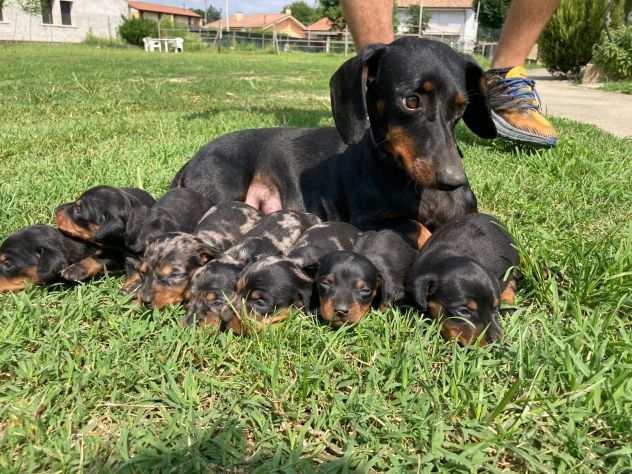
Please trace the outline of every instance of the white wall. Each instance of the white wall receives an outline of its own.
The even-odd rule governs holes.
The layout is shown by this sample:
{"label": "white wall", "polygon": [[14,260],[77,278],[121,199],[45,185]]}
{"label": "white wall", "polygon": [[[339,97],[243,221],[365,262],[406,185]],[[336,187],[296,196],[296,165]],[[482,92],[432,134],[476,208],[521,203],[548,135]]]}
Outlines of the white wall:
{"label": "white wall", "polygon": [[[428,26],[424,32],[424,35],[435,37],[440,37],[445,36],[446,40],[453,39],[457,41],[459,48],[467,51],[471,51],[475,45],[477,32],[477,24],[474,10],[470,9],[447,9],[425,8],[424,12],[429,13],[430,17]],[[416,28],[407,28],[406,25],[409,20],[408,8],[402,8],[398,9],[399,24],[398,33],[403,34],[408,33],[417,34]]]}
{"label": "white wall", "polygon": [[31,15],[27,13],[12,0],[6,0],[3,9],[3,17],[4,21],[0,22],[0,40],[17,41],[64,42],[82,42],[90,30],[96,36],[107,38],[115,38],[117,34],[117,29],[121,22],[121,16],[127,16],[128,11],[127,0],[73,0],[71,15],[72,25],[62,25],[60,4],[58,0],[52,0],[53,24],[49,25],[42,24],[42,15]]}

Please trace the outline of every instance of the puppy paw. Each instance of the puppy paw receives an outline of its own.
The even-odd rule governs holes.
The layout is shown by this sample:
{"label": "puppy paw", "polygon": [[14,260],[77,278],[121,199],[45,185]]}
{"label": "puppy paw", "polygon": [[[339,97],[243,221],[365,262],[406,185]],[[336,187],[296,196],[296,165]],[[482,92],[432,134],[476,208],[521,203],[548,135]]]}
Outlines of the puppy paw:
{"label": "puppy paw", "polygon": [[61,277],[68,281],[82,281],[87,279],[91,276],[87,269],[82,265],[80,263],[76,263],[67,267],[61,271]]}

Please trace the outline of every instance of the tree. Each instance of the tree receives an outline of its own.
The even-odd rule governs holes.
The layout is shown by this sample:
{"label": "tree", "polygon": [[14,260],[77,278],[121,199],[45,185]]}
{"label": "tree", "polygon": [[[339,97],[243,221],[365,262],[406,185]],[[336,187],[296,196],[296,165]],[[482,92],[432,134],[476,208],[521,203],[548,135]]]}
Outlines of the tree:
{"label": "tree", "polygon": [[476,0],[475,7],[479,12],[479,24],[485,28],[490,29],[495,29],[499,30],[502,28],[511,0]]}
{"label": "tree", "polygon": [[329,18],[332,22],[335,28],[339,30],[344,30],[346,26],[346,22],[343,15],[339,0],[319,0],[322,16]]}
{"label": "tree", "polygon": [[[421,11],[420,5],[413,5],[408,8],[408,20],[406,25],[411,32],[418,32],[419,26],[419,18]],[[430,14],[427,9],[423,9],[421,27],[421,33],[427,29],[430,19]]]}
{"label": "tree", "polygon": [[[206,11],[206,21],[207,23],[215,21],[221,19],[221,9],[216,8],[211,4]],[[205,16],[205,11],[202,9],[196,8],[191,10],[197,13],[204,18]]]}
{"label": "tree", "polygon": [[306,26],[320,19],[321,17],[320,9],[311,7],[304,1],[300,1],[296,1],[290,4],[283,7],[282,12],[283,13],[288,9],[290,9],[293,17],[294,17]]}

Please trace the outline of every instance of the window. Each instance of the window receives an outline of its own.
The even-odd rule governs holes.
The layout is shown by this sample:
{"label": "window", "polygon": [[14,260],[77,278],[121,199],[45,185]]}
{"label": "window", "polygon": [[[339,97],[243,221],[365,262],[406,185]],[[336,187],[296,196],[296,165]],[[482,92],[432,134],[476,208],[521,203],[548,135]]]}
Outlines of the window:
{"label": "window", "polygon": [[71,13],[72,7],[72,1],[62,1],[64,0],[60,1],[62,26],[63,25],[72,25]]}
{"label": "window", "polygon": [[4,21],[3,14],[3,6],[4,0],[0,0],[0,22]]}
{"label": "window", "polygon": [[41,0],[42,22],[44,24],[53,24],[52,5],[52,0]]}

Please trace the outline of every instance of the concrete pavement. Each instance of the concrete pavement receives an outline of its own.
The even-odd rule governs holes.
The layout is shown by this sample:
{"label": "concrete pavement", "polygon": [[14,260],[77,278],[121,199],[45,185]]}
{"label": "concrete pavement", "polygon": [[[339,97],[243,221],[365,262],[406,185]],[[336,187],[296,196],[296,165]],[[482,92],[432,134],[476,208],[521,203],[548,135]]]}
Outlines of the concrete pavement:
{"label": "concrete pavement", "polygon": [[544,104],[546,113],[553,116],[562,117],[581,122],[592,124],[617,136],[632,138],[632,95],[613,92],[606,92],[588,87],[577,85],[568,81],[553,79],[545,69],[536,69],[529,72],[529,78],[536,80],[536,86]]}

